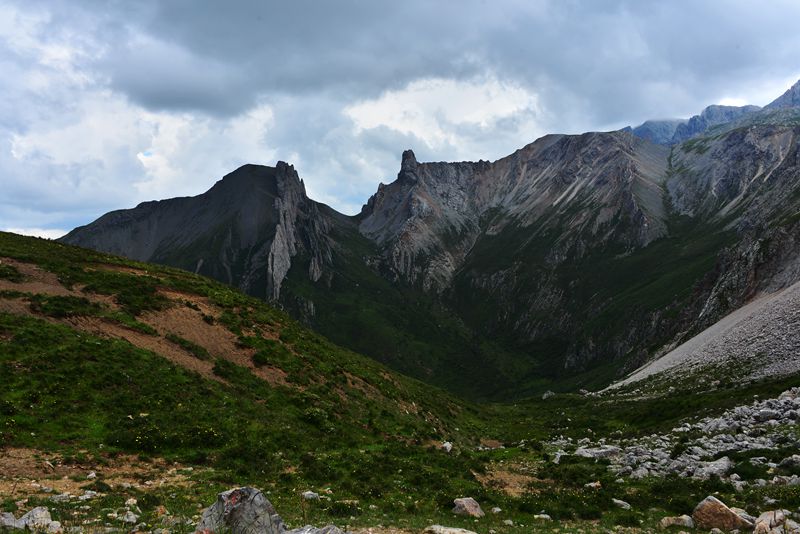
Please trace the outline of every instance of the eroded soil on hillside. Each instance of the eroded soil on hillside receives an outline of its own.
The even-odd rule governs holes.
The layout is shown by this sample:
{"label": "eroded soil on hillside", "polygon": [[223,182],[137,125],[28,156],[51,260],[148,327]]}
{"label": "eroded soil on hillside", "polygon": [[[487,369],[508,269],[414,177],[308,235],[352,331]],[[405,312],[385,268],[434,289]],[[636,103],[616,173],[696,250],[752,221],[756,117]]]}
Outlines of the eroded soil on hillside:
{"label": "eroded soil on hillside", "polygon": [[143,460],[131,455],[116,455],[104,457],[85,457],[79,460],[37,450],[24,448],[9,448],[0,451],[0,500],[18,500],[39,494],[48,494],[57,495],[66,493],[76,496],[84,494],[86,486],[99,479],[112,488],[135,489],[141,491],[150,491],[163,486],[188,487],[191,483],[187,474],[195,470],[176,463],[171,463],[161,459]]}
{"label": "eroded soil on hillside", "polygon": [[[39,317],[54,323],[64,324],[84,332],[101,337],[124,340],[140,348],[151,351],[180,366],[213,380],[224,381],[213,373],[214,358],[221,358],[250,369],[254,375],[275,386],[291,387],[283,370],[268,365],[254,366],[252,359],[255,350],[239,345],[237,336],[217,321],[223,312],[204,297],[168,289],[159,289],[159,293],[171,303],[162,310],[146,312],[136,319],[154,329],[159,335],[150,335],[104,317],[86,316],[75,316],[63,318],[46,317],[32,311],[26,300],[17,298],[0,298],[0,312]],[[111,311],[119,311],[119,306],[111,296],[90,292],[84,292],[80,286],[69,288],[62,284],[56,275],[35,265],[8,258],[0,258],[2,262],[15,268],[25,278],[18,282],[0,279],[0,290],[60,297],[80,297],[101,305]],[[211,356],[208,360],[201,360],[182,347],[166,338],[168,334],[176,335],[206,349]],[[104,266],[101,268],[133,275],[149,275],[148,271],[118,266]],[[276,332],[258,332],[265,337],[276,338]]]}

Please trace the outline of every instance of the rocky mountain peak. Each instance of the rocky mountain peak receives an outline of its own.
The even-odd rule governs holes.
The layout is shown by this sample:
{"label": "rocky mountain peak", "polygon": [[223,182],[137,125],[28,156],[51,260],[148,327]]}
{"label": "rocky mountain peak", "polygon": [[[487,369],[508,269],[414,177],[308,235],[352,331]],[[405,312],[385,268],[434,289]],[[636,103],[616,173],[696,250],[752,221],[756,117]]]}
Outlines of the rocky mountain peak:
{"label": "rocky mountain peak", "polygon": [[416,171],[418,163],[414,153],[410,148],[402,153],[401,168],[401,172],[412,172]]}
{"label": "rocky mountain peak", "polygon": [[793,86],[788,89],[785,93],[765,107],[768,109],[778,109],[785,108],[800,107],[800,79]]}

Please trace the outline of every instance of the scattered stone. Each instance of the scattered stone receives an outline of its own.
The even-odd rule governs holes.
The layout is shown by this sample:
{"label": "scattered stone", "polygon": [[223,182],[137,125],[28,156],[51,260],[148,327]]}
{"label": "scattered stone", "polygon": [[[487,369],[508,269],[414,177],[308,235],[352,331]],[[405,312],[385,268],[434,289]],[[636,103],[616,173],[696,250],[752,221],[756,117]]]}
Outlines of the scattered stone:
{"label": "scattered stone", "polygon": [[731,507],[729,508],[733,511],[743,519],[752,523],[755,523],[756,519],[755,517],[751,515],[745,510],[740,508],[735,507]]}
{"label": "scattered stone", "polygon": [[694,474],[694,478],[703,479],[707,479],[713,476],[722,477],[732,469],[734,464],[727,456],[726,456],[712,462],[707,462],[701,467],[696,470]]}
{"label": "scattered stone", "polygon": [[451,442],[447,441],[443,443],[442,442],[441,449],[448,453],[450,453],[451,452],[453,448],[453,444]]}
{"label": "scattered stone", "polygon": [[85,477],[89,480],[92,480],[97,478],[97,474],[93,471],[92,471]]}
{"label": "scattered stone", "polygon": [[504,525],[511,526],[513,526],[513,520],[509,519],[506,519],[503,521]]}
{"label": "scattered stone", "polygon": [[800,455],[795,455],[785,458],[779,462],[778,467],[785,468],[790,468],[800,466]]}
{"label": "scattered stone", "polygon": [[619,455],[621,452],[621,448],[613,445],[606,445],[593,448],[580,447],[575,451],[575,455],[583,457],[596,459],[601,458],[610,458]]}
{"label": "scattered stone", "polygon": [[86,501],[91,499],[97,496],[97,492],[90,490],[86,490],[83,495],[79,496],[78,499],[80,501]]}
{"label": "scattered stone", "polygon": [[535,514],[533,517],[534,519],[548,521],[552,521],[552,517],[547,514]]}
{"label": "scattered stone", "polygon": [[476,534],[475,532],[460,528],[448,527],[443,526],[439,525],[432,525],[425,528],[422,534]]}
{"label": "scattered stone", "polygon": [[789,512],[786,510],[775,510],[761,513],[755,521],[755,526],[754,533],[767,534],[774,528],[783,525],[787,518]]}
{"label": "scattered stone", "polygon": [[650,471],[646,468],[642,466],[632,471],[630,475],[630,478],[637,479],[641,479],[650,476]]}
{"label": "scattered stone", "polygon": [[[283,534],[347,534],[337,527],[333,525],[329,525],[321,528],[317,528],[309,525],[296,529],[285,531],[283,531]],[[253,534],[257,534],[254,531]]]}
{"label": "scattered stone", "polygon": [[493,507],[491,510],[492,513],[494,514],[498,514],[502,512],[502,509],[498,507]]}
{"label": "scattered stone", "polygon": [[541,396],[542,400],[546,400],[554,396],[556,394],[552,391],[548,390]]}
{"label": "scattered stone", "polygon": [[672,526],[676,526],[693,529],[694,527],[694,523],[693,518],[685,514],[680,516],[665,517],[660,520],[660,526],[663,528],[668,528]]}
{"label": "scattered stone", "polygon": [[612,498],[612,501],[614,505],[624,510],[629,510],[632,508],[630,504],[623,500],[615,499],[617,498]]}
{"label": "scattered stone", "polygon": [[137,515],[132,512],[133,511],[127,510],[119,520],[125,523],[131,524],[135,524],[138,522],[139,518]]}
{"label": "scattered stone", "polygon": [[485,514],[476,500],[470,497],[463,498],[454,499],[454,507],[452,512],[458,515],[466,515],[477,518],[484,517]]}
{"label": "scattered stone", "polygon": [[602,488],[602,484],[598,481],[588,483],[584,484],[584,488],[591,489],[598,489]]}
{"label": "scattered stone", "polygon": [[11,513],[0,513],[0,528],[18,529],[22,530],[26,529],[32,531],[47,532],[55,534],[63,531],[61,523],[57,521],[53,521],[48,509],[40,506],[34,508],[17,520]]}
{"label": "scattered stone", "polygon": [[306,500],[320,501],[320,495],[317,493],[309,490],[310,491],[307,491],[303,492],[302,497]]}
{"label": "scattered stone", "polygon": [[712,496],[708,496],[697,505],[691,516],[698,528],[707,530],[717,528],[726,531],[748,529],[753,529],[753,523],[742,518],[718,499]]}

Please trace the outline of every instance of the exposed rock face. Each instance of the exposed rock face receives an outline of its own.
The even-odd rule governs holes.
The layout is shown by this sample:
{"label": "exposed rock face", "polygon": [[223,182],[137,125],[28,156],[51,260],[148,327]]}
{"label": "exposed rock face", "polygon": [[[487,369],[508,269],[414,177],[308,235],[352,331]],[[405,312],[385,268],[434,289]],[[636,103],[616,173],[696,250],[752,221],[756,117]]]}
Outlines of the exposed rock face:
{"label": "exposed rock face", "polygon": [[[665,174],[668,151],[622,132],[584,134],[579,136],[550,135],[542,138],[509,156],[495,162],[418,163],[411,151],[404,152],[400,172],[396,181],[379,189],[362,209],[360,231],[384,248],[383,260],[390,271],[399,279],[440,292],[447,288],[456,270],[463,267],[468,255],[478,240],[489,240],[507,230],[525,229],[534,236],[553,229],[552,239],[557,246],[550,259],[558,264],[570,247],[603,246],[611,241],[629,248],[644,245],[665,234],[664,211],[659,184]],[[580,209],[591,204],[592,210]]]}
{"label": "exposed rock face", "polygon": [[[482,368],[466,388],[471,395],[488,383],[511,395],[542,393],[526,389],[525,380],[544,389],[541,378],[557,379],[613,361],[624,373],[675,347],[761,293],[779,290],[800,280],[800,177],[799,127],[782,121],[784,108],[764,110],[712,106],[682,126],[696,130],[713,126],[714,137],[697,137],[669,149],[625,132],[546,136],[495,162],[420,163],[410,149],[403,154],[397,181],[379,187],[357,217],[346,217],[308,199],[294,168],[282,162],[276,168],[245,166],[229,175],[200,197],[145,203],[134,209],[114,212],[68,234],[63,241],[136,258],[180,267],[225,281],[259,297],[276,300],[339,343],[368,354],[404,372],[449,387],[456,368]],[[739,120],[756,120],[762,124],[740,126]]]}
{"label": "exposed rock face", "polygon": [[677,126],[674,134],[671,140],[672,143],[679,143],[703,133],[715,126],[732,122],[744,116],[755,112],[761,109],[759,106],[733,106],[713,105],[707,107],[698,115],[693,116],[686,122]]}
{"label": "exposed rock face", "polygon": [[781,96],[766,106],[765,109],[778,109],[785,108],[800,107],[800,81],[798,81]]}
{"label": "exposed rock face", "polygon": [[686,124],[687,120],[681,119],[668,119],[666,120],[649,120],[638,126],[631,129],[631,132],[638,137],[645,139],[657,144],[667,145],[671,144],[676,131],[679,126]]}
{"label": "exposed rock face", "polygon": [[197,534],[211,534],[225,532],[233,534],[346,534],[332,524],[321,528],[307,526],[292,530],[287,530],[282,520],[271,503],[266,498],[262,492],[252,487],[243,487],[229,490],[219,494],[216,502],[204,511],[196,530]]}
{"label": "exposed rock face", "polygon": [[172,265],[212,277],[238,287],[248,293],[267,299],[277,299],[280,295],[281,286],[299,251],[306,258],[309,278],[316,282],[322,275],[324,266],[331,263],[331,247],[327,233],[334,219],[328,215],[331,210],[308,199],[302,182],[291,165],[279,161],[275,168],[246,165],[226,176],[209,191],[200,196],[144,203],[133,209],[110,212],[89,225],[75,229],[61,240],[65,242],[141,260]]}
{"label": "exposed rock face", "polygon": [[197,526],[196,532],[207,534],[229,531],[233,534],[282,534],[284,530],[281,519],[272,505],[261,492],[253,488],[245,487],[228,490],[219,494],[216,502],[204,511],[200,522]]}

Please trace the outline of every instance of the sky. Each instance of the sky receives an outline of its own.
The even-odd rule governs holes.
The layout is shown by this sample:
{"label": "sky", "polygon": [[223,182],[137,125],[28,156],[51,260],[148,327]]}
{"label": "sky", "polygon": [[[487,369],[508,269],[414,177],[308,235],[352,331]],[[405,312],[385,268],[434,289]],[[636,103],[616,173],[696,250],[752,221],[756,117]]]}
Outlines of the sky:
{"label": "sky", "polygon": [[616,129],[655,118],[688,117],[715,103],[765,105],[800,78],[800,1],[674,0],[669,2],[636,0],[403,0],[291,0],[156,0],[0,0],[0,229],[54,238],[111,210],[132,207],[142,201],[200,194],[243,163],[274,165],[279,159],[294,164],[311,197],[348,214],[357,213],[379,184],[396,178],[403,149],[412,148],[420,161],[496,160],[546,134]]}

